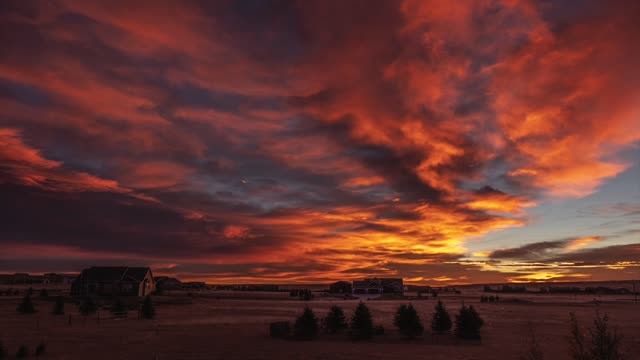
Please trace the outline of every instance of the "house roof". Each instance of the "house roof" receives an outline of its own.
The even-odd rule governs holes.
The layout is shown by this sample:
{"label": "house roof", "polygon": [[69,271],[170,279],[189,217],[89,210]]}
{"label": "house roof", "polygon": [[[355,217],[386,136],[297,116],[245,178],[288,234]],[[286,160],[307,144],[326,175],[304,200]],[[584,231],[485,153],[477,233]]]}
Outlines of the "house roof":
{"label": "house roof", "polygon": [[92,267],[83,270],[80,278],[86,282],[115,282],[122,281],[141,282],[145,277],[147,273],[151,271],[149,267]]}
{"label": "house roof", "polygon": [[335,282],[329,285],[351,285],[351,283],[346,281],[338,281],[336,282]]}

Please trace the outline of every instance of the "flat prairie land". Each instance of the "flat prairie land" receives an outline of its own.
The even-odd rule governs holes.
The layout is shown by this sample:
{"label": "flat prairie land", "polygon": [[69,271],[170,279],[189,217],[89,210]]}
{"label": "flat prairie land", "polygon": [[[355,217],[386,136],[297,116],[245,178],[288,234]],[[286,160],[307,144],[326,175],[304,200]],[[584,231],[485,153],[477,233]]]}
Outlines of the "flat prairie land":
{"label": "flat prairie land", "polygon": [[[391,323],[396,307],[410,300],[366,300],[376,324],[384,325],[385,334],[366,342],[351,342],[346,335],[321,335],[316,341],[295,341],[269,338],[268,329],[269,322],[285,320],[293,321],[306,305],[310,306],[318,317],[323,317],[332,305],[341,305],[349,319],[358,302],[354,300],[341,300],[330,298],[316,298],[310,301],[291,300],[286,293],[271,293],[195,292],[193,298],[184,293],[153,297],[158,316],[153,320],[138,319],[136,311],[131,311],[127,319],[110,319],[108,311],[102,310],[96,315],[82,317],[73,303],[66,303],[64,316],[52,316],[53,299],[39,298],[36,291],[34,298],[38,313],[29,315],[18,314],[15,310],[22,297],[0,296],[0,338],[12,357],[21,344],[28,346],[32,355],[37,343],[47,343],[47,353],[42,359],[336,359],[476,359],[519,359],[528,347],[532,327],[546,359],[569,360],[567,340],[569,313],[574,312],[585,330],[591,325],[596,311],[609,316],[610,325],[624,336],[623,345],[629,359],[640,359],[640,304],[635,304],[631,296],[615,295],[597,296],[598,304],[594,302],[594,296],[511,294],[500,295],[500,303],[480,303],[480,293],[446,294],[440,296],[453,317],[463,303],[474,305],[485,321],[480,342],[460,341],[450,335],[434,336],[428,330],[422,337],[412,340],[403,339]],[[411,301],[418,310],[427,331],[436,301],[430,298]]]}

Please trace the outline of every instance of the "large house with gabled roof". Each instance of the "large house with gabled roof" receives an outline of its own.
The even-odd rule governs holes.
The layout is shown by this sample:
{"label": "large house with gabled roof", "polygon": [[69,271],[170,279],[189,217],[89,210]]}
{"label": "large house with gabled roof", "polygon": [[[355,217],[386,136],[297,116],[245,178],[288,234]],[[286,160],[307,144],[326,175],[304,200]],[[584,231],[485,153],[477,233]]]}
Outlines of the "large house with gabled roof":
{"label": "large house with gabled roof", "polygon": [[119,297],[142,297],[150,294],[155,289],[153,275],[149,267],[91,267],[83,270],[76,280],[72,285],[72,295],[76,297],[85,297],[89,296],[96,297],[112,296]]}

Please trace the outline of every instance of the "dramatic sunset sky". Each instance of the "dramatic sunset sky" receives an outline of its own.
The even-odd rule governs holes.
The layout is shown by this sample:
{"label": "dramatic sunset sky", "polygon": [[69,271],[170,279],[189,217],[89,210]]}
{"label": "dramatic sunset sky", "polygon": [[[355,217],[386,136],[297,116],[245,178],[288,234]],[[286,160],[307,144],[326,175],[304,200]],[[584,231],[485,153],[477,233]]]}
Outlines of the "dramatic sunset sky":
{"label": "dramatic sunset sky", "polygon": [[43,1],[0,1],[0,272],[77,272],[89,265],[150,265],[155,273],[218,283],[317,283],[373,276],[403,276],[408,283],[451,284],[543,280],[640,279],[640,1],[553,1],[503,0],[309,1]]}

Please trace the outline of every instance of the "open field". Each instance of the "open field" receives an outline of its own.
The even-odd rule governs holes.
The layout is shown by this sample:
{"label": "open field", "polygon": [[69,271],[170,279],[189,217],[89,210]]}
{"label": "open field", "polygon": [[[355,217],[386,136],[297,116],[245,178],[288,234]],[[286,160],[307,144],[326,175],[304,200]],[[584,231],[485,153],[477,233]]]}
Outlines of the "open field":
{"label": "open field", "polygon": [[[517,359],[526,348],[529,323],[533,324],[546,359],[569,359],[566,339],[569,313],[574,312],[583,325],[589,325],[597,308],[610,315],[610,321],[624,336],[624,346],[628,354],[640,354],[640,304],[634,304],[631,297],[618,295],[597,296],[600,306],[593,303],[593,296],[512,294],[501,296],[501,303],[479,303],[480,293],[446,294],[440,296],[453,316],[462,301],[474,305],[485,320],[482,343],[460,341],[448,336],[436,339],[429,334],[413,341],[403,340],[392,326],[393,313],[402,300],[376,300],[367,302],[376,322],[385,326],[386,334],[369,342],[353,343],[343,335],[333,336],[325,335],[312,342],[289,341],[269,338],[267,323],[280,320],[293,320],[306,304],[311,306],[318,316],[324,316],[332,304],[342,305],[349,318],[358,301],[321,298],[310,301],[289,300],[286,293],[252,293],[210,292],[196,293],[193,298],[182,294],[154,297],[158,317],[154,320],[138,320],[135,312],[131,312],[127,320],[104,319],[110,314],[104,310],[97,316],[81,317],[73,304],[67,302],[64,316],[49,315],[54,302],[37,297],[37,291],[34,300],[39,312],[33,315],[19,315],[15,309],[21,297],[0,296],[0,336],[12,355],[20,344],[27,344],[31,350],[41,341],[47,342],[47,359],[271,359],[276,358],[299,359],[478,359]],[[427,327],[436,301],[430,299],[413,301]],[[67,319],[70,313],[72,318],[70,326]]]}

